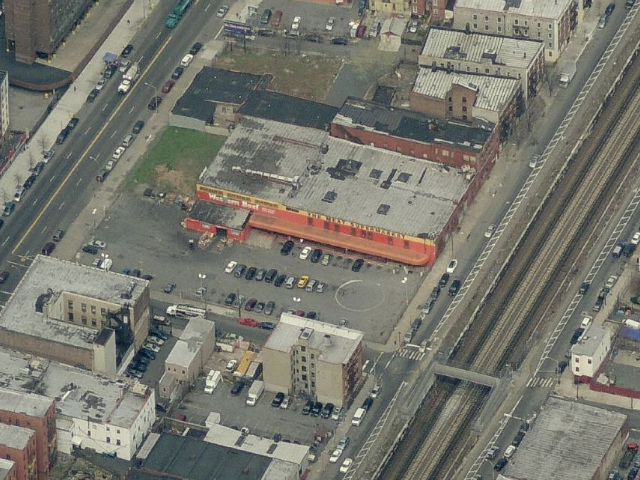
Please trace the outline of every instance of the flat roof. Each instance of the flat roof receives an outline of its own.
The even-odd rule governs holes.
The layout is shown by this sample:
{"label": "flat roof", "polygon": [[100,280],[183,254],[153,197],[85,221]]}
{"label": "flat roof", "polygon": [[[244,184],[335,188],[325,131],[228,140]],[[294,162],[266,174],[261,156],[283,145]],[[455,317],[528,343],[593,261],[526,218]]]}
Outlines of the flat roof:
{"label": "flat roof", "polygon": [[205,441],[231,449],[262,456],[285,462],[292,463],[297,467],[304,464],[309,451],[309,446],[287,442],[275,442],[270,438],[264,438],[251,434],[245,436],[238,430],[214,423],[209,425],[209,429],[204,439]]}
{"label": "flat roof", "polygon": [[609,329],[603,326],[595,325],[592,324],[585,332],[580,340],[572,346],[571,350],[572,354],[584,356],[592,356],[600,346],[605,335],[610,337],[611,333]]}
{"label": "flat roof", "polygon": [[8,475],[11,470],[14,466],[15,464],[13,461],[1,458],[0,459],[0,480],[4,480]]}
{"label": "flat roof", "polygon": [[454,145],[458,148],[475,153],[479,153],[490,137],[495,125],[489,122],[477,122],[473,125],[452,120],[438,119],[421,113],[349,97],[345,101],[335,118],[333,123],[340,126],[361,128],[415,141],[428,144],[436,143],[450,145]]}
{"label": "flat roof", "polygon": [[250,92],[247,100],[239,109],[237,113],[242,115],[277,121],[298,126],[328,130],[330,124],[340,108],[308,100],[271,91],[262,90]]}
{"label": "flat roof", "polygon": [[369,146],[361,145],[329,136],[328,132],[254,118],[244,118],[238,124],[200,179],[200,184],[259,198],[292,208],[320,214],[384,230],[433,239],[439,235],[468,188],[469,180],[453,168],[432,162]]}
{"label": "flat roof", "polygon": [[536,61],[540,52],[544,50],[544,44],[539,41],[520,39],[475,33],[467,33],[463,31],[434,28],[430,28],[421,55],[444,59],[457,60],[482,64],[489,62],[495,64],[524,69]]}
{"label": "flat roof", "polygon": [[198,119],[213,124],[213,115],[217,103],[223,103],[239,105],[246,100],[250,92],[259,86],[263,88],[270,83],[272,77],[241,72],[237,72],[211,67],[203,67],[197,74],[185,92],[177,101],[172,110],[172,114]]}
{"label": "flat roof", "polygon": [[503,14],[510,14],[535,17],[540,18],[559,19],[562,14],[572,0],[505,0],[457,0],[454,8],[464,8],[482,11],[494,11]]}
{"label": "flat roof", "polygon": [[309,348],[319,351],[318,359],[328,363],[341,364],[347,363],[351,358],[354,352],[363,340],[364,334],[359,331],[315,320],[308,319],[284,312],[281,314],[280,321],[269,337],[264,348],[290,353],[302,338],[308,342]]}
{"label": "flat roof", "polygon": [[174,365],[189,367],[194,359],[207,336],[211,335],[215,336],[215,322],[199,317],[192,317],[188,322],[179,339],[175,344],[164,362]]}
{"label": "flat roof", "polygon": [[[4,329],[35,337],[44,338],[50,341],[71,345],[77,348],[90,349],[98,334],[98,330],[46,317],[41,313],[36,312],[36,303],[40,297],[48,294],[52,298],[67,292],[116,304],[122,306],[135,303],[147,287],[149,281],[114,272],[109,272],[89,266],[37,254],[0,314],[0,330]],[[122,298],[121,293],[133,286],[130,299]]]}
{"label": "flat roof", "polygon": [[[212,443],[191,438],[164,433],[159,438],[143,464],[145,472],[164,474],[171,478],[178,478],[196,480],[231,480],[235,479],[250,480],[261,480],[271,462],[269,458],[240,450],[232,449]],[[133,469],[127,480],[143,480],[138,470]]]}
{"label": "flat roof", "polygon": [[35,431],[31,429],[25,428],[19,426],[0,423],[0,445],[4,445],[13,449],[22,450],[26,448],[30,439],[35,435]]}
{"label": "flat roof", "polygon": [[6,349],[0,347],[0,383],[9,391],[36,393],[55,400],[56,413],[64,416],[127,428],[131,426],[146,403],[152,391],[151,388],[131,379],[101,374],[94,374],[86,370]]}
{"label": "flat roof", "polygon": [[16,413],[38,418],[44,417],[50,408],[53,402],[51,398],[26,392],[14,391],[4,388],[0,388],[0,410]]}
{"label": "flat roof", "polygon": [[627,420],[627,416],[620,413],[553,397],[549,397],[542,409],[532,428],[527,433],[518,449],[507,465],[504,475],[509,478],[520,478],[530,480],[547,480],[556,478],[566,480],[581,480],[592,477],[600,471],[602,460],[612,446],[617,436]]}
{"label": "flat roof", "polygon": [[490,76],[472,75],[460,73],[449,73],[443,69],[434,71],[430,68],[419,68],[413,91],[419,94],[440,99],[445,99],[454,84],[460,85],[475,91],[476,95],[475,108],[501,113],[508,105],[514,94],[522,86],[518,79]]}
{"label": "flat roof", "polygon": [[240,231],[243,230],[250,216],[250,212],[248,211],[235,208],[224,205],[214,204],[209,202],[197,201],[189,213],[189,218],[210,224],[226,226],[234,230]]}

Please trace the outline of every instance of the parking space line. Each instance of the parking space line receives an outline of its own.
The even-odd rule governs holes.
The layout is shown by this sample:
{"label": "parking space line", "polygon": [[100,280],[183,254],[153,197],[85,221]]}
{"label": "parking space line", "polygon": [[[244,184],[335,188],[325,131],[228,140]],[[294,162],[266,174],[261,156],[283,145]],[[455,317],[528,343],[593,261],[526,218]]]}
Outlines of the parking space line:
{"label": "parking space line", "polygon": [[54,177],[53,175],[49,181],[49,183],[52,183],[54,181],[55,177],[55,174]]}
{"label": "parking space line", "polygon": [[2,246],[5,246],[8,241],[9,241],[11,237],[10,236],[6,238],[2,244]]}
{"label": "parking space line", "polygon": [[83,180],[81,177],[76,183],[76,186],[78,186]]}

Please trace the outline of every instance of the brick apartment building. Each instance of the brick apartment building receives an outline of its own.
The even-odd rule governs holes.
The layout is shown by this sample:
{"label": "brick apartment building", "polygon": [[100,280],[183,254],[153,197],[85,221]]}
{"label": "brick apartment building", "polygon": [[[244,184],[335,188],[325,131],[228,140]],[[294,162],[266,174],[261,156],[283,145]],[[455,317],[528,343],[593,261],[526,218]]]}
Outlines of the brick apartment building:
{"label": "brick apartment building", "polygon": [[57,440],[55,416],[55,404],[53,400],[45,396],[28,393],[17,392],[6,389],[0,387],[0,424],[5,424],[27,428],[34,432],[35,451],[37,459],[37,480],[44,480],[48,477],[49,473],[55,462],[57,449]]}
{"label": "brick apartment building", "polygon": [[37,469],[37,460],[36,435],[33,430],[14,425],[0,424],[0,458],[15,461],[16,476],[17,480],[39,480]]}
{"label": "brick apartment building", "polygon": [[16,466],[14,461],[0,458],[0,480],[17,480],[17,471]]}
{"label": "brick apartment building", "polygon": [[93,4],[93,0],[4,0],[6,49],[15,51],[15,56],[17,61],[30,64],[38,57],[46,58],[52,54],[67,35],[74,28],[78,21]]}

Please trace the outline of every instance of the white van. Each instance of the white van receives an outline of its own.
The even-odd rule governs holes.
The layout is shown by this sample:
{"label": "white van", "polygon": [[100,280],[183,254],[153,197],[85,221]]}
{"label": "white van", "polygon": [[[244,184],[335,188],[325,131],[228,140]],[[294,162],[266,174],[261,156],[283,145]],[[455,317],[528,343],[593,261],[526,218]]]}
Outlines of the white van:
{"label": "white van", "polygon": [[356,411],[352,420],[352,425],[355,426],[360,426],[367,412],[364,408],[358,408]]}
{"label": "white van", "polygon": [[132,144],[136,137],[135,135],[131,134],[127,134],[124,138],[122,144],[123,147],[127,148]]}

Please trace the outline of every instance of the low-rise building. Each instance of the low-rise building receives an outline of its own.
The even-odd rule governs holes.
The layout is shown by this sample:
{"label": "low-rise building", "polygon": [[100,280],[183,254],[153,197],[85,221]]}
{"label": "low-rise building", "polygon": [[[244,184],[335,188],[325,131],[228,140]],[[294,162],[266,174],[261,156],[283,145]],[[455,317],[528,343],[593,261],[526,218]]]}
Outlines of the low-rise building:
{"label": "low-rise building", "polygon": [[556,62],[570,41],[572,31],[576,28],[578,20],[578,3],[574,0],[555,0],[551,1],[529,0],[457,0],[454,7],[453,28],[474,33],[492,34],[520,39],[528,39],[544,42],[546,62]]}
{"label": "low-rise building", "polygon": [[215,322],[199,317],[195,317],[190,319],[165,361],[165,374],[170,374],[177,380],[178,384],[190,384],[194,382],[203,369],[207,361],[213,352],[215,347]]}
{"label": "low-rise building", "polygon": [[50,471],[55,463],[57,450],[57,436],[55,420],[55,404],[53,399],[45,396],[32,393],[14,391],[4,388],[0,388],[0,423],[24,427],[34,431],[36,439],[37,473],[38,480],[48,479]]}
{"label": "low-rise building", "polygon": [[136,348],[140,347],[147,337],[149,328],[149,282],[142,279],[37,254],[0,314],[0,345],[16,350],[83,367],[97,372],[116,373],[118,360],[132,345]]}
{"label": "low-rise building", "polygon": [[22,427],[0,423],[0,458],[6,459],[15,462],[16,476],[18,480],[39,480],[37,469],[36,436],[34,431],[30,429]]}
{"label": "low-rise building", "polygon": [[505,470],[497,477],[506,480],[521,480],[579,479],[598,480],[604,478],[605,473],[612,464],[629,433],[629,422],[626,415],[585,404],[553,397],[549,397],[540,412],[532,428],[528,431],[514,455],[510,458]]}
{"label": "low-rise building", "polygon": [[0,480],[18,480],[17,474],[17,470],[15,462],[11,460],[3,459],[5,458],[0,458]]}
{"label": "low-rise building", "polygon": [[92,373],[86,370],[9,350],[0,349],[0,382],[6,390],[36,394],[56,399],[56,435],[58,451],[69,454],[76,448],[89,448],[98,453],[113,455],[125,460],[131,460],[155,421],[155,394],[152,388],[131,379]]}
{"label": "low-rise building", "polygon": [[576,378],[588,383],[593,377],[610,353],[611,347],[611,333],[609,329],[603,326],[591,325],[584,333],[580,340],[571,348],[571,371]]}
{"label": "low-rise building", "polygon": [[10,121],[9,100],[9,76],[7,71],[0,71],[0,145],[3,143],[7,133],[8,133]]}
{"label": "low-rise building", "polygon": [[442,118],[452,118],[472,122],[476,119],[482,119],[501,126],[504,139],[504,130],[509,131],[515,117],[522,111],[517,107],[524,105],[521,83],[515,79],[499,77],[471,75],[424,68],[419,68],[414,87],[410,95],[410,109]]}
{"label": "low-rise building", "polygon": [[358,331],[315,320],[311,320],[287,313],[283,313],[279,322],[267,341],[263,349],[263,378],[267,391],[282,392],[338,406],[349,404],[356,394],[362,377],[363,359],[362,345],[363,333]]}
{"label": "low-rise building", "polygon": [[542,42],[525,39],[516,39],[484,34],[437,28],[430,28],[418,63],[422,67],[472,75],[484,75],[517,79],[522,83],[522,91],[526,98],[534,97],[541,87],[544,79],[544,46]]}
{"label": "low-rise building", "polygon": [[370,9],[381,13],[385,16],[399,16],[403,18],[412,16],[422,16],[426,14],[428,0],[371,0],[369,4]]}

